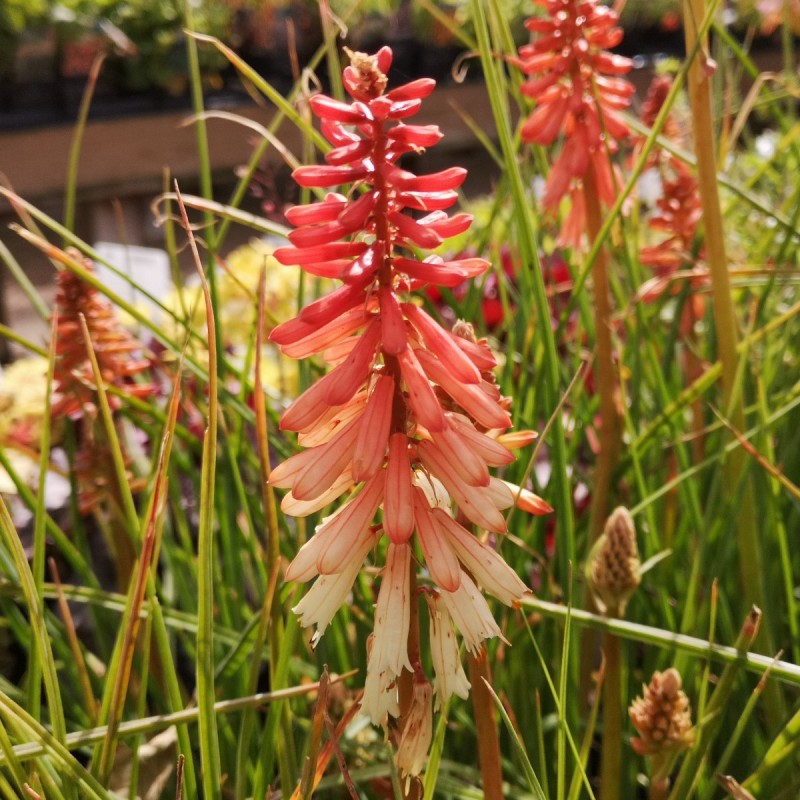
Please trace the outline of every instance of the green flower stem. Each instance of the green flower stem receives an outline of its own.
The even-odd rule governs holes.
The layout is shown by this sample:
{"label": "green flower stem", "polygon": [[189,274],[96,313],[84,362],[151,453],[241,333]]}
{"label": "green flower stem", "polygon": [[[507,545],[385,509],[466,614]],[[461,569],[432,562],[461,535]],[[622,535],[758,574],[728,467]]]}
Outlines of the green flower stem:
{"label": "green flower stem", "polygon": [[612,633],[607,633],[604,644],[605,670],[603,689],[603,728],[601,762],[600,800],[620,800],[621,771],[622,712],[621,661],[620,639]]}

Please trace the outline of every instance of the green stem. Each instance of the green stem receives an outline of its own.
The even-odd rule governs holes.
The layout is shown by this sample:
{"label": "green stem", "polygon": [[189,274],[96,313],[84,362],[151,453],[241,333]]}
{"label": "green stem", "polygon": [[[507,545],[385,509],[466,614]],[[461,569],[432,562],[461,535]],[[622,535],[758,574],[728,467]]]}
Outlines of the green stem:
{"label": "green stem", "polygon": [[605,659],[605,666],[603,710],[603,732],[601,758],[600,800],[620,800],[621,770],[622,706],[620,638],[610,633],[606,636],[604,649]]}
{"label": "green stem", "polygon": [[[193,108],[195,115],[195,127],[199,168],[199,178],[202,196],[210,202],[213,198],[212,170],[206,122],[204,116],[204,104],[202,80],[196,37],[186,36],[186,44],[190,78],[190,88]],[[209,245],[206,260],[206,271],[212,306],[217,319],[214,328],[214,333],[218,358],[217,367],[222,377],[225,368],[223,331],[219,322],[219,304],[216,269],[215,252],[214,216],[207,210],[203,216],[206,238]],[[183,10],[186,27],[189,31],[194,30],[193,5],[189,0],[183,0]]]}
{"label": "green stem", "polygon": [[202,783],[206,800],[221,797],[221,775],[219,742],[215,707],[214,652],[214,507],[219,415],[218,394],[217,330],[215,322],[214,305],[208,282],[203,272],[197,247],[179,191],[178,199],[182,220],[191,248],[204,296],[208,334],[208,359],[209,371],[208,394],[208,424],[204,435],[200,485],[201,489],[198,530],[197,576],[198,610],[197,652],[196,661],[197,697],[199,710],[200,756],[202,771]]}

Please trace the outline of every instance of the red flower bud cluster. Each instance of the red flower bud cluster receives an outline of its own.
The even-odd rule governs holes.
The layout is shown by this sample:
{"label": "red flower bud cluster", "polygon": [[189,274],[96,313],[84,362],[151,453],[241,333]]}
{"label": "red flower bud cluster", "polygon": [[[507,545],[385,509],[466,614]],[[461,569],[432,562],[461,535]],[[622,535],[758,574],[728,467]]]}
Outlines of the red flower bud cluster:
{"label": "red flower bud cluster", "polygon": [[561,133],[566,141],[547,179],[544,200],[545,207],[554,208],[569,190],[574,180],[579,182],[593,165],[599,199],[609,205],[614,201],[614,181],[607,151],[614,152],[618,141],[629,136],[629,129],[618,112],[628,106],[635,87],[620,77],[631,69],[632,61],[606,51],[621,42],[623,34],[616,13],[596,0],[534,0],[547,12],[545,17],[532,17],[525,26],[538,37],[531,43],[520,48],[516,63],[529,78],[522,88],[523,93],[536,100],[537,105],[524,124],[521,133],[524,140],[543,145],[553,144]]}

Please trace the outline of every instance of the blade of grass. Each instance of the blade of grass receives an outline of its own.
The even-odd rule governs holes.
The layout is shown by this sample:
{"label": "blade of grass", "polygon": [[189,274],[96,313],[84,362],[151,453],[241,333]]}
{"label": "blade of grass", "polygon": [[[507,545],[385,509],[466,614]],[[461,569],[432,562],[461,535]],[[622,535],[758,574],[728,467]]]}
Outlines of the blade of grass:
{"label": "blade of grass", "polygon": [[[661,427],[680,412],[698,396],[709,389],[722,375],[722,366],[720,361],[716,361],[706,369],[704,373],[678,395],[672,402],[668,404],[658,416],[639,433],[635,441],[636,447],[641,449],[646,442],[650,442]],[[759,329],[753,331],[739,343],[738,349],[740,353],[751,347],[762,340],[771,333],[794,319],[800,312],[800,302],[794,304],[784,312],[777,315]]]}
{"label": "blade of grass", "polygon": [[[217,218],[232,221],[260,232],[285,238],[288,234],[288,229],[284,226],[266,219],[258,215],[243,211],[215,201],[192,195],[182,195],[186,207],[214,214]],[[168,221],[173,221],[173,217],[169,216],[169,201],[176,201],[177,195],[173,192],[166,192],[157,198],[150,207],[153,208],[158,223],[162,224]],[[158,207],[162,202],[167,204],[167,211],[164,215],[158,211]]]}
{"label": "blade of grass", "polygon": [[492,698],[506,726],[513,745],[523,769],[523,773],[531,791],[537,800],[547,800],[546,796],[531,764],[524,746],[518,734],[513,725],[503,704],[486,679],[482,678],[488,695]]}
{"label": "blade of grass", "polygon": [[91,65],[82,97],[70,147],[67,174],[65,184],[64,215],[64,227],[71,231],[74,229],[77,185],[77,178],[84,135],[88,119],[88,115],[101,68],[106,56],[105,52],[101,51],[94,58]]}
{"label": "blade of grass", "polygon": [[[188,58],[190,92],[194,114],[201,195],[209,201],[213,199],[212,171],[207,128],[204,113],[203,82],[200,67],[197,40],[187,32],[194,29],[193,12],[193,3],[189,0],[183,0],[182,9],[186,32],[186,50]],[[213,324],[208,324],[208,334],[215,337],[215,353],[224,353],[224,337],[222,329],[217,281],[217,272],[214,249],[214,217],[207,210],[204,214],[204,226],[208,233],[208,246],[204,275],[208,285],[203,291],[208,291],[211,308],[215,317]],[[225,367],[225,359],[214,359],[213,368],[219,371],[220,376],[224,375]],[[181,209],[181,214],[185,214],[185,209]]]}
{"label": "blade of grass", "polygon": [[449,698],[441,710],[434,733],[423,780],[423,800],[433,800],[442,759],[445,737],[447,729],[447,721],[449,706]]}
{"label": "blade of grass", "polygon": [[[0,719],[0,754],[2,754],[3,761],[13,780],[16,787],[16,792],[22,792],[26,777],[25,772],[15,752],[7,730]],[[6,784],[6,797],[12,798],[16,796],[10,785]]]}
{"label": "blade of grass", "polygon": [[670,795],[670,800],[689,800],[702,773],[707,752],[714,740],[715,733],[722,721],[721,713],[730,700],[735,680],[742,666],[742,658],[753,644],[756,638],[761,618],[761,612],[754,607],[745,621],[733,649],[739,658],[727,665],[719,679],[706,707],[704,718],[701,722],[696,741],[684,760]]}
{"label": "blade of grass", "polygon": [[43,320],[48,320],[50,316],[50,310],[42,298],[41,295],[6,245],[1,239],[0,241],[0,257],[24,293],[39,317]]}
{"label": "blade of grass", "polygon": [[[61,741],[23,708],[4,693],[0,691],[0,714],[6,721],[11,720],[26,731],[29,737],[35,741],[39,753],[46,753],[54,763],[61,778],[69,789],[68,797],[75,796],[71,790],[79,791],[81,800],[116,800],[77,760],[68,750],[65,743]],[[18,746],[16,747],[17,757],[21,758]]]}
{"label": "blade of grass", "polygon": [[214,650],[213,620],[214,616],[214,511],[216,456],[218,439],[218,416],[217,340],[212,299],[208,283],[205,278],[197,247],[180,193],[176,183],[176,193],[181,215],[202,287],[206,310],[206,322],[208,329],[209,380],[208,389],[208,420],[203,442],[198,533],[198,573],[197,578],[198,610],[197,657],[196,665],[197,695],[200,712],[199,721],[202,782],[206,799],[220,798],[221,786],[220,751],[215,709]]}
{"label": "blade of grass", "polygon": [[586,722],[586,728],[580,751],[580,759],[573,774],[568,794],[568,800],[579,800],[581,786],[588,782],[587,767],[589,758],[594,741],[599,713],[603,682],[605,678],[605,670],[604,666],[600,669],[596,684],[593,700],[588,718]]}
{"label": "blade of grass", "polygon": [[[92,588],[99,588],[97,578],[91,567],[84,559],[80,552],[56,523],[51,516],[47,515],[45,520],[46,532],[53,540],[61,553],[69,564],[84,581]],[[34,512],[38,502],[38,497],[21,478],[8,458],[5,448],[0,447],[0,466],[7,474],[14,484],[16,490],[25,507]]]}
{"label": "blade of grass", "polygon": [[[280,532],[276,499],[273,487],[269,484],[270,470],[269,430],[266,411],[268,407],[262,372],[263,337],[265,332],[266,302],[266,269],[262,269],[259,281],[258,296],[257,349],[255,363],[254,394],[256,425],[256,440],[262,492],[262,501],[267,523],[265,548],[267,569],[271,576],[277,576],[280,560]],[[269,608],[270,678],[272,686],[282,686],[278,671],[285,627],[280,606],[273,598]],[[291,733],[290,707],[286,704],[272,713],[280,713],[284,740],[278,750],[282,780],[287,781],[294,771],[288,749]]]}
{"label": "blade of grass", "polygon": [[76,630],[72,614],[63,591],[56,561],[51,556],[48,560],[48,565],[57,594],[57,602],[67,635],[70,648],[79,676],[83,698],[87,714],[93,725],[97,723],[98,704],[93,691],[88,671]]}
{"label": "blade of grass", "polygon": [[28,610],[30,626],[37,658],[42,668],[42,676],[53,732],[52,739],[60,745],[66,740],[66,726],[56,665],[54,660],[52,647],[43,612],[43,605],[37,595],[36,582],[31,570],[21,541],[15,529],[4,499],[0,495],[0,536],[13,560]]}
{"label": "blade of grass", "polygon": [[[34,582],[34,591],[39,607],[36,613],[44,620],[44,599],[42,595],[42,586],[44,581],[46,536],[46,488],[50,457],[51,414],[52,389],[56,351],[57,319],[54,315],[51,330],[45,388],[45,403],[43,413],[44,424],[41,425],[39,469],[38,474],[36,507],[34,513],[33,556],[31,567],[31,572]],[[37,650],[32,649],[28,666],[28,689],[27,708],[34,717],[39,718],[41,711],[41,688],[42,666],[37,656]]]}
{"label": "blade of grass", "polygon": [[[752,714],[762,695],[771,671],[767,669],[758,681],[734,727],[727,739],[724,751],[713,769],[712,774],[717,775],[725,773],[737,747],[746,733]],[[709,782],[708,788],[703,796],[704,800],[710,800],[713,793]]]}
{"label": "blade of grass", "polygon": [[[275,691],[259,693],[254,695],[216,702],[215,706],[217,713],[222,715],[236,713],[244,709],[255,708],[275,702],[304,696],[319,689],[319,681]],[[166,729],[173,725],[194,724],[198,721],[199,709],[196,707],[170,713],[121,722],[118,730],[120,737],[154,733]],[[89,730],[69,733],[66,738],[66,748],[78,749],[100,741],[107,735],[107,726],[100,726]],[[34,741],[13,746],[14,755],[23,762],[47,753],[49,748],[44,742]],[[331,678],[331,685],[342,682],[356,675],[356,670]],[[8,699],[5,694],[0,693],[2,697]],[[4,759],[0,759],[0,763],[5,764]]]}
{"label": "blade of grass", "polygon": [[[271,611],[274,606],[274,598],[279,577],[279,564],[275,563],[261,612],[258,617],[258,624],[252,650],[252,654],[248,679],[248,692],[253,693],[260,677],[265,644],[271,625]],[[242,715],[240,724],[236,758],[237,768],[235,787],[237,800],[243,800],[247,794],[248,784],[248,759],[251,755],[250,748],[255,725],[255,717],[252,710],[246,710]],[[273,663],[270,657],[270,665]]]}
{"label": "blade of grass", "polygon": [[[115,655],[115,670],[109,672],[106,685],[111,689],[105,692],[100,719],[107,724],[107,735],[95,753],[94,769],[102,784],[107,784],[113,768],[117,747],[117,733],[122,716],[131,676],[142,617],[141,612],[145,598],[148,579],[163,521],[167,492],[167,471],[179,406],[182,369],[179,367],[168,410],[167,421],[158,459],[157,475],[151,496],[141,541],[141,549],[129,595],[129,603],[121,627],[122,635],[118,651]],[[148,615],[148,625],[152,617]]]}
{"label": "blade of grass", "polygon": [[326,152],[329,148],[328,143],[312,126],[308,124],[289,102],[257,72],[230,48],[214,36],[193,32],[188,32],[189,36],[199,42],[210,43],[227,58],[230,63],[291,121],[296,125],[303,134],[309,137],[322,152]]}
{"label": "blade of grass", "polygon": [[[578,609],[567,610],[565,606],[533,598],[526,598],[521,601],[523,607],[530,608],[547,617],[565,620],[568,614],[574,624],[609,631],[622,638],[644,645],[652,645],[668,650],[677,650],[702,658],[709,656],[715,660],[727,664],[737,663],[745,670],[760,675],[768,668],[772,670],[772,676],[792,685],[800,686],[800,665],[782,661],[775,662],[773,658],[748,652],[739,652],[736,648],[717,644],[710,644],[702,639],[668,631],[639,623],[607,618]],[[800,734],[800,716],[798,716],[798,731]]]}
{"label": "blade of grass", "polygon": [[[580,763],[580,754],[568,725],[560,724],[564,717],[562,710],[562,694],[556,688],[541,649],[533,634],[529,619],[524,615],[523,619],[528,636],[534,648],[550,693],[556,705],[557,718],[559,722],[558,735],[562,735],[570,748],[576,763]],[[559,606],[554,606],[567,612],[560,616],[564,621],[566,630],[573,620],[573,615],[580,614],[595,616],[584,612],[579,612],[570,607],[566,608]],[[584,772],[582,775],[583,785],[590,797],[594,800],[595,796],[587,777]],[[557,758],[562,760],[566,765],[566,753],[561,757],[557,752]],[[531,605],[526,600],[522,600],[522,605]],[[560,677],[564,674],[563,665],[560,670]],[[557,760],[557,771],[561,769]],[[557,786],[556,791],[564,791]],[[565,647],[562,643],[562,652]]]}
{"label": "blade of grass", "polygon": [[567,690],[569,671],[569,658],[571,638],[572,580],[570,575],[567,606],[568,611],[565,620],[559,674],[558,699],[557,711],[558,715],[557,748],[557,778],[556,795],[559,800],[563,800],[566,790],[566,768],[567,764],[566,745],[567,736],[571,737],[568,720],[564,711],[568,699]]}
{"label": "blade of grass", "polygon": [[37,355],[46,357],[47,353],[46,349],[37,345],[26,338],[0,322],[0,336],[9,341],[14,342],[20,345],[26,350]]}

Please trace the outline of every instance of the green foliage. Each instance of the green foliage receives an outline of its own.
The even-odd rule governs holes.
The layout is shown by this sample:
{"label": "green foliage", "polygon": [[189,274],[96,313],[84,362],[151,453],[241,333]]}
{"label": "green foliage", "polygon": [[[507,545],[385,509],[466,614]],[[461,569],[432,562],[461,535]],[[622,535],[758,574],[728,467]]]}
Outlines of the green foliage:
{"label": "green foliage", "polygon": [[[509,536],[496,544],[516,572],[536,587],[536,597],[517,610],[492,606],[508,642],[490,646],[507,798],[586,798],[596,791],[593,750],[603,723],[602,694],[581,695],[580,657],[599,667],[600,635],[611,633],[620,641],[622,699],[629,704],[656,670],[678,666],[699,733],[689,752],[676,755],[678,800],[723,798],[715,773],[730,773],[758,797],[790,800],[798,794],[800,659],[796,587],[800,581],[800,554],[791,537],[800,527],[800,316],[800,187],[786,177],[800,173],[796,112],[779,92],[766,87],[755,101],[759,132],[739,126],[738,141],[725,140],[719,182],[741,344],[739,385],[744,401],[744,445],[726,426],[710,303],[689,338],[680,323],[685,305],[708,290],[681,280],[645,302],[641,289],[652,276],[639,250],[654,241],[646,207],[632,193],[657,132],[641,127],[640,147],[617,161],[632,199],[621,199],[600,234],[612,262],[615,358],[618,366],[625,436],[613,483],[613,501],[631,508],[644,568],[623,620],[609,620],[585,608],[582,564],[591,549],[585,498],[592,490],[598,406],[589,370],[595,338],[589,261],[597,254],[557,245],[562,217],[542,215],[535,189],[553,154],[521,147],[511,122],[529,111],[513,75],[494,58],[513,42],[503,2],[473,2],[468,13],[484,65],[498,136],[486,142],[503,165],[491,196],[463,202],[479,223],[440,252],[475,251],[495,265],[484,283],[426,298],[431,310],[471,321],[503,357],[497,374],[503,393],[513,397],[515,427],[538,429],[541,438],[503,476],[530,486],[557,508],[552,518],[509,512]],[[114,445],[108,468],[117,484],[127,476],[122,450],[136,443],[133,469],[144,489],[133,504],[126,490],[89,521],[72,512],[53,516],[22,476],[21,456],[38,446],[40,431],[23,446],[7,432],[21,428],[0,417],[0,464],[18,488],[16,506],[33,514],[36,558],[31,567],[4,505],[0,507],[0,798],[19,798],[26,782],[43,797],[100,797],[137,796],[154,768],[167,775],[161,797],[176,797],[175,752],[185,755],[183,797],[263,797],[275,787],[288,798],[299,780],[312,738],[313,692],[324,663],[334,675],[356,668],[361,674],[331,688],[328,714],[335,727],[351,707],[363,680],[374,600],[374,570],[366,572],[314,651],[291,611],[304,589],[281,584],[280,572],[323,515],[296,520],[281,515],[263,481],[272,454],[290,454],[295,444],[277,430],[277,415],[291,391],[257,348],[260,267],[267,267],[264,319],[270,324],[292,314],[289,305],[327,288],[306,283],[275,263],[261,245],[231,258],[225,236],[232,222],[281,236],[285,230],[238,209],[267,144],[257,147],[232,200],[184,197],[207,251],[208,291],[190,285],[163,299],[159,322],[114,294],[53,242],[65,242],[92,256],[91,247],[38,208],[13,196],[27,237],[60,266],[94,283],[160,353],[154,365],[166,395],[180,387],[180,412],[159,396],[108,398],[121,404],[106,427]],[[146,63],[140,78],[166,85],[183,69],[182,12],[177,3],[109,1],[104,12],[139,45]],[[435,725],[435,757],[424,797],[481,797],[471,705],[455,698]],[[778,662],[753,639],[735,532],[741,487],[726,485],[725,457],[744,446],[765,589],[762,622],[783,654]],[[398,784],[384,735],[357,719],[342,726],[335,739],[350,778],[362,797],[383,797]],[[201,63],[217,69],[223,53],[278,107],[270,134],[295,124],[313,149],[326,146],[295,105],[300,90],[285,99],[219,42],[199,41]],[[99,556],[115,526],[153,547],[134,571],[139,580],[109,590]],[[621,796],[634,798],[647,767],[628,744],[634,732],[623,715]],[[162,198],[170,256],[176,258],[187,237],[179,234],[177,195]],[[211,2],[193,9],[195,25],[206,34],[224,30],[226,16]],[[342,797],[343,780],[333,751],[317,797]],[[256,362],[269,375],[258,422],[252,406]],[[39,12],[30,3],[6,4],[15,29]],[[4,245],[0,255],[21,282],[25,276]],[[42,568],[45,545],[64,581]],[[745,74],[755,69],[746,53],[731,51]],[[120,763],[132,753],[131,784],[125,784]],[[47,306],[27,283],[23,289],[42,312]],[[0,415],[9,410],[7,385],[0,387]],[[578,658],[583,631],[598,636]],[[676,145],[673,150],[693,170],[693,157]],[[205,188],[211,187],[208,159],[202,159]],[[219,341],[216,370],[207,342]],[[70,602],[71,618],[58,609],[59,597]],[[703,251],[699,236],[688,269]],[[69,454],[74,429],[60,443]],[[104,756],[86,764],[92,747]]]}
{"label": "green foliage", "polygon": [[0,9],[0,29],[7,27],[12,31],[20,33],[27,28],[36,26],[44,22],[50,3],[46,0],[5,0]]}

